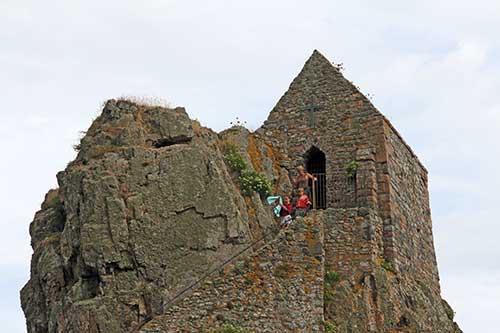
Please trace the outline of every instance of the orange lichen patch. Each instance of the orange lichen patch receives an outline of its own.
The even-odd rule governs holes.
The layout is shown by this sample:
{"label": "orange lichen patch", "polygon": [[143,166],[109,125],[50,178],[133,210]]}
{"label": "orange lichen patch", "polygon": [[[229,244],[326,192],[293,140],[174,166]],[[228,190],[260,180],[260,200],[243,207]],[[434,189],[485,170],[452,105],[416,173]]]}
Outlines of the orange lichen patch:
{"label": "orange lichen patch", "polygon": [[144,125],[143,114],[144,112],[141,108],[139,111],[134,114],[135,118],[135,120],[142,128]]}
{"label": "orange lichen patch", "polygon": [[252,198],[245,196],[244,199],[247,208],[248,220],[250,231],[255,239],[262,237],[263,233],[262,229],[257,220],[256,213],[256,211],[253,203]]}
{"label": "orange lichen patch", "polygon": [[109,127],[107,128],[106,129],[106,133],[110,134],[110,135],[115,137],[117,136],[123,131],[124,127]]}
{"label": "orange lichen patch", "polygon": [[362,107],[363,105],[363,100],[359,99],[361,100],[358,100],[354,101],[350,104],[354,107]]}
{"label": "orange lichen patch", "polygon": [[247,151],[249,155],[250,159],[251,162],[254,168],[257,172],[261,172],[263,171],[262,160],[262,154],[258,147],[257,146],[256,140],[254,136],[250,135],[249,137],[248,135],[248,142]]}
{"label": "orange lichen patch", "polygon": [[306,241],[309,248],[312,248],[318,245],[319,241],[316,235],[310,230],[309,230],[305,233],[306,239]]}
{"label": "orange lichen patch", "polygon": [[247,284],[252,286],[254,287],[258,285],[261,281],[261,279],[259,275],[256,271],[250,271],[244,275],[245,280]]}
{"label": "orange lichen patch", "polygon": [[300,273],[296,266],[290,264],[286,262],[280,264],[275,267],[274,272],[275,276],[280,277],[278,278],[288,279],[292,278],[296,276]]}
{"label": "orange lichen patch", "polygon": [[301,254],[300,250],[296,249],[292,249],[294,250],[291,250],[291,256],[300,256]]}
{"label": "orange lichen patch", "polygon": [[193,130],[196,135],[200,135],[202,134],[202,130],[203,128],[198,120],[193,120],[192,122],[192,126]]}
{"label": "orange lichen patch", "polygon": [[304,282],[310,283],[314,283],[317,279],[316,275],[312,272],[310,272],[306,271],[306,272],[301,273],[304,274]]}
{"label": "orange lichen patch", "polygon": [[253,206],[253,203],[251,198],[247,196],[244,197],[244,198],[247,208],[247,212],[249,217],[251,217],[255,218],[256,216],[255,210]]}
{"label": "orange lichen patch", "polygon": [[274,150],[272,145],[268,143],[265,143],[266,149],[266,154],[268,158],[272,161],[273,166],[273,170],[277,173],[279,173],[280,167],[280,163],[282,159],[282,157],[280,153]]}

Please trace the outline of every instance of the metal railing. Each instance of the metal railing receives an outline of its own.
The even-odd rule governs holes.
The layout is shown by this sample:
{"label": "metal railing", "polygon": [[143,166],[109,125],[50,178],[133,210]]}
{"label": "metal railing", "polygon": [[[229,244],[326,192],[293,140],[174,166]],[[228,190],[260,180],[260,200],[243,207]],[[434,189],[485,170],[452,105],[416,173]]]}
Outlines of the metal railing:
{"label": "metal railing", "polygon": [[313,182],[312,183],[312,198],[313,208],[316,209],[325,209],[326,207],[326,177],[325,173],[314,173],[313,171],[312,175],[317,178],[317,181]]}

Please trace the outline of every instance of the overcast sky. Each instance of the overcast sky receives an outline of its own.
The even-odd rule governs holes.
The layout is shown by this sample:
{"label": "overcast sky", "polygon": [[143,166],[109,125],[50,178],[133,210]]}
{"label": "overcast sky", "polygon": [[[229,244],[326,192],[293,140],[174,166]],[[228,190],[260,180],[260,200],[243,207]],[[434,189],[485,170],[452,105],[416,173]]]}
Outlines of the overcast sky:
{"label": "overcast sky", "polygon": [[219,1],[117,0],[53,1],[0,0],[0,209],[2,216],[0,223],[0,321],[5,332],[25,332],[24,319],[19,303],[18,291],[28,279],[31,252],[28,227],[47,190],[56,186],[55,174],[76,156],[71,146],[78,142],[79,132],[86,130],[106,99],[122,96],[152,96],[186,108],[191,117],[216,130],[224,129],[238,116],[253,130],[260,125],[315,48],[333,61],[345,63],[344,75],[373,97],[372,101],[393,123],[429,170],[431,202],[433,212],[434,234],[443,294],[457,313],[456,317],[464,332],[496,333],[500,324],[500,225],[498,219],[500,177],[497,169],[500,164],[500,4],[499,0],[341,1]]}

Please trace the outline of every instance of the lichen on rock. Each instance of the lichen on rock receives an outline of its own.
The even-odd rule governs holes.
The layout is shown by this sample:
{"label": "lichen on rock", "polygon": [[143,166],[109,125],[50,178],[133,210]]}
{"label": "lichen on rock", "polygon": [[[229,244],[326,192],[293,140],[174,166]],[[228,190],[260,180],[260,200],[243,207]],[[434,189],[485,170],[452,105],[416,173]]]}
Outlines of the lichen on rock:
{"label": "lichen on rock", "polygon": [[82,140],[77,158],[57,177],[60,187],[54,195],[52,191],[31,225],[34,252],[31,279],[21,293],[30,332],[61,330],[75,332],[98,327],[102,331],[126,331],[135,329],[145,320],[163,312],[163,306],[182,288],[254,239],[251,226],[258,225],[261,231],[273,226],[272,214],[263,208],[259,198],[253,198],[249,202],[259,208],[258,219],[249,223],[250,216],[246,212],[247,201],[241,196],[222,158],[221,141],[217,134],[206,128],[199,128],[198,135],[193,131],[192,123],[183,108],[169,109],[145,106],[121,100],[107,102],[102,113],[94,122]]}
{"label": "lichen on rock", "polygon": [[[217,133],[190,119],[183,108],[163,108],[122,100],[109,100],[77,146],[78,156],[57,176],[59,188],[49,192],[30,226],[33,251],[30,279],[21,292],[21,302],[27,321],[28,332],[204,332],[229,330],[259,332],[429,332],[456,333],[461,332],[454,320],[454,312],[441,296],[432,230],[426,170],[395,128],[324,56],[315,51],[261,127],[253,133],[238,125]],[[263,197],[267,193],[292,194],[292,181],[298,166],[304,166],[318,178],[312,193],[323,198],[320,209],[294,221],[288,229],[277,231],[278,222]],[[303,105],[306,100],[320,103],[312,111]],[[321,160],[315,159],[312,152],[320,152]]]}

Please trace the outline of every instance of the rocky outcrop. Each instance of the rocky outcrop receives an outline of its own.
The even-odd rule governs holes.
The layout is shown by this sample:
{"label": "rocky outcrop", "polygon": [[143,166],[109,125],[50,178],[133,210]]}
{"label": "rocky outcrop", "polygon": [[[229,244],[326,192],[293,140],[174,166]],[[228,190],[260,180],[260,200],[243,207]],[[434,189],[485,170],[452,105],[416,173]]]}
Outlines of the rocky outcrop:
{"label": "rocky outcrop", "polygon": [[[29,333],[60,332],[218,332],[244,330],[252,332],[378,332],[426,332],[457,333],[461,331],[453,320],[453,311],[440,295],[439,278],[435,256],[425,168],[387,119],[324,57],[315,51],[262,127],[253,134],[238,125],[218,134],[189,119],[183,108],[166,108],[143,105],[124,100],[109,100],[78,146],[78,156],[57,176],[59,188],[48,192],[30,227],[33,251],[30,279],[20,293]],[[288,229],[277,232],[277,222],[263,198],[266,192],[290,194],[292,190],[291,178],[297,166],[304,165],[319,177],[315,194],[322,197],[321,210],[313,211],[306,219],[298,218]]]}
{"label": "rocky outcrop", "polygon": [[[66,170],[58,174],[59,189],[50,192],[30,227],[34,252],[32,260],[31,279],[22,291],[22,302],[30,332],[79,332],[83,331],[118,332],[134,330],[145,321],[165,311],[165,305],[183,288],[274,226],[275,221],[256,193],[253,197],[244,197],[240,194],[232,171],[225,166],[223,155],[224,143],[235,141],[235,136],[248,137],[249,133],[240,128],[235,128],[221,136],[191,121],[183,108],[169,109],[143,106],[125,101],[109,101],[82,140],[77,158],[69,164]],[[276,166],[263,171],[273,178],[278,178],[282,168]],[[241,146],[241,154],[252,164],[252,158],[246,154],[246,146]]]}

